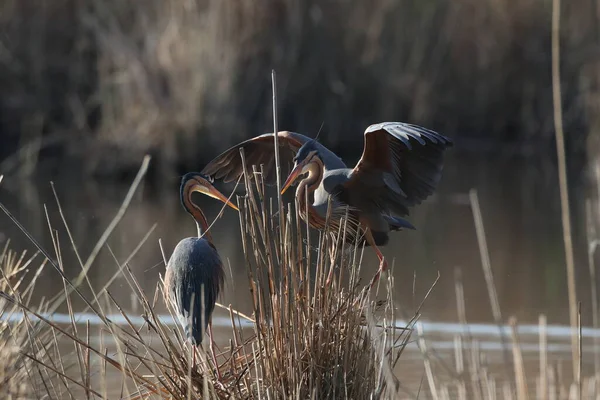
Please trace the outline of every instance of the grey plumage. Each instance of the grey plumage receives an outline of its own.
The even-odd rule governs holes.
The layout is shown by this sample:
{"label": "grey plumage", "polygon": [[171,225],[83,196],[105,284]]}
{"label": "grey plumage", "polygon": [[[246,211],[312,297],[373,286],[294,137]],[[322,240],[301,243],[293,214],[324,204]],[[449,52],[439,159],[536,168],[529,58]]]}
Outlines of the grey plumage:
{"label": "grey plumage", "polygon": [[[323,218],[326,214],[328,197],[333,196],[333,207],[348,207],[352,210],[358,210],[354,220],[362,219],[362,223],[368,225],[373,233],[375,244],[384,245],[388,240],[388,232],[403,229],[415,229],[413,225],[403,218],[409,214],[409,207],[416,205],[432,194],[440,180],[443,166],[443,151],[452,144],[450,139],[433,131],[415,125],[397,122],[387,122],[373,125],[365,130],[365,145],[362,157],[353,169],[344,167],[331,169],[327,168],[323,175],[322,184],[315,190],[313,207]],[[311,149],[305,149],[306,143],[299,151],[296,160],[301,161],[300,154],[309,154]],[[317,154],[322,160],[325,158],[317,148]],[[327,167],[325,160],[323,164]]]}
{"label": "grey plumage", "polygon": [[164,290],[165,300],[171,304],[187,336],[193,344],[198,345],[202,342],[203,336],[209,325],[216,301],[224,283],[224,274],[221,259],[213,243],[207,220],[203,212],[191,199],[192,192],[200,192],[219,200],[232,208],[239,210],[234,204],[214,187],[210,178],[200,173],[192,172],[183,176],[180,187],[180,199],[183,207],[195,220],[198,231],[198,237],[192,237],[181,240],[174,250],[167,264],[164,282]]}
{"label": "grey plumage", "polygon": [[168,262],[165,280],[168,297],[188,338],[195,344],[200,344],[208,326],[216,301],[224,283],[224,273],[220,257],[216,250],[206,239],[191,237],[180,241],[174,250]]}

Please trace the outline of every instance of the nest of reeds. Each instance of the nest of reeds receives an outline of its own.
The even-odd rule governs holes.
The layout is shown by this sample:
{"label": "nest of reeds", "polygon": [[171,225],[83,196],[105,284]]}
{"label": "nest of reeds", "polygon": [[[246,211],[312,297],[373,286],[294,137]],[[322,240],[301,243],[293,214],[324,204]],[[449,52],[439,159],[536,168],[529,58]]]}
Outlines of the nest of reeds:
{"label": "nest of reeds", "polygon": [[383,282],[386,296],[378,302],[372,302],[368,286],[359,282],[361,255],[360,247],[345,248],[342,232],[331,232],[326,228],[313,245],[306,225],[290,205],[278,225],[278,211],[273,212],[274,205],[267,197],[258,172],[255,180],[246,182],[249,194],[240,201],[240,222],[249,283],[253,301],[254,321],[254,337],[251,343],[251,353],[244,349],[246,356],[243,362],[254,372],[253,380],[246,381],[241,394],[252,399],[264,395],[273,398],[368,398],[374,395],[379,398],[385,393],[396,390],[397,383],[391,371],[395,359],[408,339],[410,331],[393,326],[394,314],[391,297],[393,281],[389,279]]}

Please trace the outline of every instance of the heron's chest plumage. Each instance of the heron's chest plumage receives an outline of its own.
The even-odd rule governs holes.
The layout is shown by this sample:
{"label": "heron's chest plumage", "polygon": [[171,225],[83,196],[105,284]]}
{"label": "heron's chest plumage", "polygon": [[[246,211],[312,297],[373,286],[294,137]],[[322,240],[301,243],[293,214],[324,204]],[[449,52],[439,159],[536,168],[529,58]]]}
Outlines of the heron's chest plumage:
{"label": "heron's chest plumage", "polygon": [[[325,179],[319,185],[316,190],[307,194],[304,187],[299,187],[297,194],[299,208],[298,212],[303,221],[307,222],[312,228],[320,230],[325,228],[327,221],[328,210],[331,206],[330,212],[329,227],[330,232],[337,234],[342,223],[346,229],[346,240],[351,243],[354,243],[355,235],[358,234],[358,216],[354,214],[354,210],[339,200],[337,196],[326,189]],[[349,217],[347,222],[342,222],[344,217]]]}

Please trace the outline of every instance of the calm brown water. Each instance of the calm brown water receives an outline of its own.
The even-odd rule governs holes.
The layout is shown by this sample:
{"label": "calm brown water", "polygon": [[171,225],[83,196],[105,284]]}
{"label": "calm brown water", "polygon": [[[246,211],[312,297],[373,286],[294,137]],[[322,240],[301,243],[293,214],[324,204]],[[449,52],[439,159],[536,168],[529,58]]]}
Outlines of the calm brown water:
{"label": "calm brown water", "polygon": [[[514,314],[522,324],[537,324],[539,314],[546,314],[550,325],[568,324],[567,295],[556,176],[552,167],[539,160],[508,161],[451,156],[448,160],[440,188],[435,196],[414,210],[409,218],[418,230],[396,233],[382,252],[395,263],[393,273],[396,279],[395,299],[406,316],[411,315],[440,272],[440,279],[422,310],[422,320],[439,323],[456,323],[455,269],[460,267],[464,283],[467,319],[471,323],[490,324],[493,320],[483,274],[468,193],[471,188],[478,189],[494,277],[504,321]],[[0,187],[0,199],[43,245],[53,255],[44,209],[47,205],[53,228],[59,231],[67,275],[75,277],[80,270],[59,215],[49,182],[54,181],[68,224],[84,261],[119,208],[129,186],[110,183],[89,183],[61,174],[24,182],[8,176]],[[148,240],[130,262],[131,267],[146,291],[152,293],[164,268],[158,242],[161,238],[168,257],[178,240],[195,234],[195,224],[179,204],[177,184],[158,188],[142,187],[107,243],[119,262],[124,262],[151,228],[157,224]],[[240,235],[237,213],[228,209],[212,229],[217,246],[229,269],[227,283],[221,302],[249,313],[245,266],[239,241]],[[583,324],[591,327],[590,279],[585,255],[584,184],[576,175],[571,191],[577,267],[578,296],[583,305]],[[101,252],[90,273],[92,284],[99,289],[117,271],[117,263],[105,247]],[[5,215],[0,215],[0,247],[10,238],[12,248],[19,251],[34,248]],[[53,296],[62,284],[56,272],[47,267],[37,287],[37,296]],[[111,286],[111,292],[120,303],[132,309],[131,293],[122,277]],[[443,324],[435,334],[441,353],[451,355],[451,350],[443,347],[453,340],[454,331],[445,335]],[[377,260],[372,250],[366,249],[363,273],[366,279],[376,271]],[[211,220],[218,212],[221,205],[199,195],[197,200]],[[422,369],[412,370],[409,364],[403,364],[406,374],[418,385],[422,377]],[[558,359],[570,356],[564,349],[555,353]],[[422,366],[422,360],[415,351],[414,362]],[[490,337],[488,343],[497,343],[498,337]],[[566,343],[564,337],[556,342]]]}

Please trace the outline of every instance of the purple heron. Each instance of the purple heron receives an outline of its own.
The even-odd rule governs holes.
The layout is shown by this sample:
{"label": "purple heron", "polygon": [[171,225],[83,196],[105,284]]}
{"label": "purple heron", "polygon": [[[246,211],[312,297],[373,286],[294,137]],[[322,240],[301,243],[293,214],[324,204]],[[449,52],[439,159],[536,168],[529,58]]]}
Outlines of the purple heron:
{"label": "purple heron", "polygon": [[164,282],[164,290],[165,300],[170,302],[187,337],[193,345],[200,345],[207,328],[210,336],[212,353],[214,357],[212,330],[210,322],[217,298],[224,284],[224,272],[222,262],[214,244],[207,220],[203,212],[192,200],[192,193],[199,192],[219,200],[235,210],[239,209],[213,186],[209,178],[199,173],[191,172],[183,176],[180,187],[180,199],[184,208],[194,219],[197,226],[198,236],[182,239],[175,248],[167,264]]}
{"label": "purple heron", "polygon": [[[354,168],[348,168],[340,158],[317,141],[300,134],[286,131],[278,132],[282,173],[288,174],[282,189],[283,193],[301,176],[305,175],[296,191],[301,217],[314,228],[322,230],[325,226],[329,196],[332,196],[332,230],[336,233],[341,216],[348,214],[346,241],[354,244],[358,234],[359,243],[373,247],[380,262],[380,272],[386,270],[387,263],[379,248],[389,242],[389,232],[404,228],[416,229],[402,217],[409,216],[409,208],[419,204],[434,192],[441,177],[444,150],[453,144],[449,138],[423,127],[401,122],[384,122],[369,126],[364,133],[364,146],[362,156]],[[238,148],[243,148],[248,169],[253,165],[264,164],[265,183],[272,184],[275,180],[273,133],[262,135],[245,141],[227,150],[207,164],[202,173],[227,182],[237,180],[244,170]],[[310,195],[309,204],[304,200]]]}

